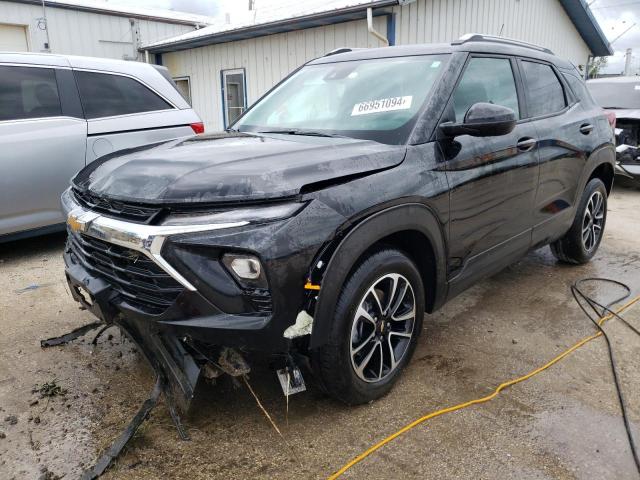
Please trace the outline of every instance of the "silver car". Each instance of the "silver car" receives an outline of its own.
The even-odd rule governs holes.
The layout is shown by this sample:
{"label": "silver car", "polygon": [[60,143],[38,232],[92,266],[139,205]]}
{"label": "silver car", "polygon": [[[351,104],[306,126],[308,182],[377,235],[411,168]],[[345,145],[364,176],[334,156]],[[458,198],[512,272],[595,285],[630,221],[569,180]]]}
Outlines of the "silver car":
{"label": "silver car", "polygon": [[200,133],[204,130],[201,120],[177,89],[165,68],[143,63],[84,57],[0,52],[0,242],[62,229],[64,221],[60,208],[60,196],[75,173],[95,159],[113,152]]}

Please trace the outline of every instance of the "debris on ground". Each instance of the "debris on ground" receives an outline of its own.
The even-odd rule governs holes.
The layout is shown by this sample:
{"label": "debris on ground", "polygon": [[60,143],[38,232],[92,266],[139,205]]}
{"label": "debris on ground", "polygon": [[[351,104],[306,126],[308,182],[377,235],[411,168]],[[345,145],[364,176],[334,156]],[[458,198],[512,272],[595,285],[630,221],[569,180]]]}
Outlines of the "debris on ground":
{"label": "debris on ground", "polygon": [[37,284],[31,284],[23,288],[15,290],[15,294],[20,294],[36,290],[41,288],[50,286],[54,284],[54,282],[47,282],[49,283]]}
{"label": "debris on ground", "polygon": [[40,285],[36,284],[32,284],[20,289],[15,290],[15,293],[19,294],[34,290],[40,288]]}
{"label": "debris on ground", "polygon": [[45,466],[40,467],[40,475],[37,480],[59,480],[61,477],[48,470],[49,469]]}
{"label": "debris on ground", "polygon": [[104,323],[97,321],[77,328],[61,336],[47,339],[40,342],[42,348],[46,348],[66,344],[77,338],[84,335],[90,331],[97,328],[101,327]]}
{"label": "debris on ground", "polygon": [[15,415],[9,415],[5,417],[4,421],[10,424],[8,425],[16,425],[18,422],[18,417]]}
{"label": "debris on ground", "polygon": [[37,451],[40,449],[41,445],[42,444],[38,441],[34,441],[33,438],[33,436],[31,431],[29,431],[29,442],[30,446],[33,451]]}
{"label": "debris on ground", "polygon": [[40,385],[36,384],[35,388],[31,392],[40,394],[40,398],[49,398],[59,396],[63,396],[67,394],[67,390],[63,388],[57,383],[57,378],[49,382],[46,382]]}
{"label": "debris on ground", "polygon": [[241,354],[234,349],[225,347],[221,351],[217,366],[223,370],[226,373],[234,377],[244,376],[250,372],[250,368],[246,361]]}

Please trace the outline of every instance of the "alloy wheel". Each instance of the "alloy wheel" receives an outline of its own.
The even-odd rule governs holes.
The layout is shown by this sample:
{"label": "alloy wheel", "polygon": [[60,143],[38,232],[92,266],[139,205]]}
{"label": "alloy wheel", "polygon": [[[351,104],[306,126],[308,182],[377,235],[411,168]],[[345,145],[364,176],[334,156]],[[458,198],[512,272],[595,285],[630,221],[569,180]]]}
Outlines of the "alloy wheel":
{"label": "alloy wheel", "polygon": [[604,198],[601,192],[596,191],[590,197],[585,210],[582,227],[582,237],[583,245],[586,251],[590,252],[597,246],[603,231],[604,221]]}
{"label": "alloy wheel", "polygon": [[394,372],[409,348],[414,328],[416,313],[416,306],[413,288],[405,276],[395,273],[390,273],[379,278],[369,287],[360,302],[352,321],[350,344],[350,354],[352,366],[357,376],[367,382],[379,382]]}

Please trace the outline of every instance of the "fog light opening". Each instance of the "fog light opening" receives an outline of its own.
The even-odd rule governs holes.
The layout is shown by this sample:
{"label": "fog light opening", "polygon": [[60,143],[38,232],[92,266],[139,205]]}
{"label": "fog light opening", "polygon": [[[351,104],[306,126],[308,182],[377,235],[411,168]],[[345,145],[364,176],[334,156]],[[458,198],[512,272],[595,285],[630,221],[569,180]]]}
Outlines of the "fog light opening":
{"label": "fog light opening", "polygon": [[256,280],[260,278],[262,273],[262,269],[260,261],[255,257],[243,255],[244,256],[232,255],[225,255],[224,262],[233,272],[239,278],[247,280]]}

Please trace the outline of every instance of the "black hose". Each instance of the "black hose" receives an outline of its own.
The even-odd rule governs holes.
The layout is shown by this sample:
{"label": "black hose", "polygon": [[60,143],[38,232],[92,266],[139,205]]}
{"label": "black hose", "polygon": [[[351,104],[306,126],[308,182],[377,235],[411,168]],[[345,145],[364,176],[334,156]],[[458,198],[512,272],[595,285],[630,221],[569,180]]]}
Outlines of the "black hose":
{"label": "black hose", "polygon": [[[621,385],[614,353],[611,342],[607,333],[603,328],[600,320],[606,313],[620,320],[635,333],[640,337],[640,331],[633,326],[618,314],[610,309],[611,306],[629,297],[631,292],[630,287],[623,283],[618,281],[604,278],[587,278],[576,281],[571,287],[571,291],[574,298],[580,308],[601,333],[605,338],[609,355],[611,368],[624,423],[628,438],[630,447],[637,470],[640,476],[640,457],[633,433],[631,427],[626,403]],[[580,287],[587,282],[602,282],[622,287],[627,293],[604,306],[583,292]],[[594,311],[595,318],[587,309],[581,300],[587,303],[589,307]]]}

